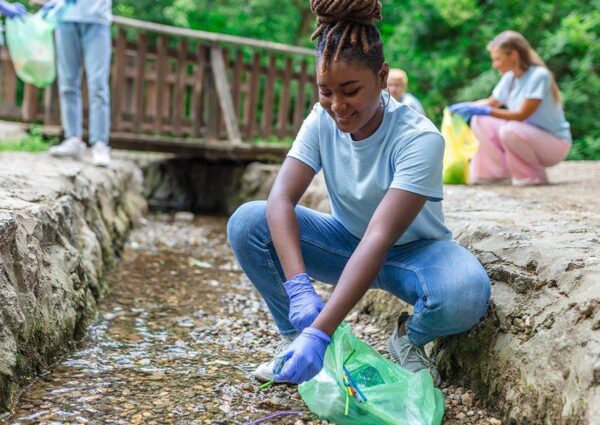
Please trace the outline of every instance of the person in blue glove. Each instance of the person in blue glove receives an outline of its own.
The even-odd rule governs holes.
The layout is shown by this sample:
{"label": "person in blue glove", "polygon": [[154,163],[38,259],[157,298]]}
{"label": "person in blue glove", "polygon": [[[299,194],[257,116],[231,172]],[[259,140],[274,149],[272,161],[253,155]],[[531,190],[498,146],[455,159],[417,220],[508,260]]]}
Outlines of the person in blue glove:
{"label": "person in blue glove", "polygon": [[[459,333],[469,329],[486,313],[490,295],[490,283],[486,272],[473,254],[452,240],[452,234],[445,224],[442,206],[442,166],[444,139],[432,123],[421,114],[400,104],[385,92],[389,68],[385,62],[380,34],[372,23],[381,18],[381,3],[377,0],[349,2],[342,0],[312,0],[312,7],[317,16],[317,80],[319,100],[305,120],[279,172],[267,201],[249,202],[239,207],[228,221],[228,238],[238,262],[265,301],[283,338],[272,360],[261,365],[253,372],[256,379],[298,384],[311,379],[322,370],[325,352],[336,329],[369,288],[383,289],[414,306],[414,315],[401,318],[388,343],[389,352],[401,366],[413,372],[427,368],[438,382],[439,378],[434,362],[425,354],[423,346],[441,336]],[[316,174],[322,169],[331,201],[332,214],[324,214],[297,204]],[[326,305],[313,289],[312,278],[336,286]],[[286,361],[279,371],[282,357]]]}
{"label": "person in blue glove", "polygon": [[[65,139],[60,145],[52,147],[49,152],[52,156],[81,159],[86,146],[82,139],[83,133],[83,117],[81,83],[83,66],[85,65],[89,97],[89,138],[92,148],[92,161],[99,166],[108,166],[110,162],[109,136],[110,128],[110,99],[109,80],[112,46],[111,40],[112,0],[67,0],[74,4],[66,10],[61,21],[56,30],[56,49],[62,124],[65,132]],[[45,4],[44,9],[49,10],[56,6],[57,0],[51,0]]]}
{"label": "person in blue glove", "polygon": [[0,15],[3,15],[10,19],[18,17],[23,15],[27,13],[27,9],[22,4],[17,2],[13,3],[9,3],[3,0],[0,0]]}
{"label": "person in blue glove", "polygon": [[469,183],[474,184],[484,184],[511,180],[515,186],[547,184],[548,180],[545,169],[560,162],[567,156],[572,141],[569,124],[565,118],[561,103],[561,94],[552,74],[539,56],[520,33],[513,31],[505,31],[495,37],[488,46],[492,60],[492,66],[501,73],[502,77],[494,89],[491,97],[477,101],[454,104],[449,108],[451,112],[461,115],[466,121],[471,120],[471,127],[480,142],[480,148],[470,163]]}

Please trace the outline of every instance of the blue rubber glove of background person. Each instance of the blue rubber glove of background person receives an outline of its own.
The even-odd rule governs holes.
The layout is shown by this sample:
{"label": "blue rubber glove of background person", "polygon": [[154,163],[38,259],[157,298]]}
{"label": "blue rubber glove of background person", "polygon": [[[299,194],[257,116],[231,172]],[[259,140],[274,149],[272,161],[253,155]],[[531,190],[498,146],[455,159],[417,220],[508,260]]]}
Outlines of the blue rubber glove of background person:
{"label": "blue rubber glove of background person", "polygon": [[310,277],[305,272],[294,276],[283,284],[289,298],[290,304],[289,319],[292,324],[297,330],[301,331],[311,325],[325,305],[313,288]]}
{"label": "blue rubber glove of background person", "polygon": [[11,4],[3,0],[0,0],[0,14],[5,16],[8,18],[14,18],[26,14],[27,10],[24,5],[16,2]]}
{"label": "blue rubber glove of background person", "polygon": [[276,365],[273,369],[276,382],[285,382],[297,384],[310,380],[320,372],[323,366],[325,352],[328,346],[331,342],[331,337],[319,329],[311,327],[307,327],[302,332],[289,346],[282,356],[286,361],[278,374]]}
{"label": "blue rubber glove of background person", "polygon": [[472,116],[479,115],[489,116],[492,111],[492,107],[488,105],[480,105],[469,103],[464,102],[451,105],[449,108],[450,112],[455,113],[461,116],[465,121],[469,121],[472,117]]}
{"label": "blue rubber glove of background person", "polygon": [[[47,12],[54,8],[58,2],[58,0],[51,0],[47,2],[46,2],[42,8],[43,12]],[[76,0],[65,0],[66,3],[74,4],[78,1]]]}

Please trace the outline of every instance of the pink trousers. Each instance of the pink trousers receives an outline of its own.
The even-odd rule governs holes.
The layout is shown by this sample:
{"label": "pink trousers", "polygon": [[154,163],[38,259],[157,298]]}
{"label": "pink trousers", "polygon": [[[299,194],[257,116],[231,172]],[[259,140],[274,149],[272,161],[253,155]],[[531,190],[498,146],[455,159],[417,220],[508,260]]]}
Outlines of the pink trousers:
{"label": "pink trousers", "polygon": [[567,156],[571,144],[539,128],[521,121],[510,121],[488,116],[474,116],[471,121],[472,130],[480,142],[479,149],[471,161],[469,181],[473,183],[477,182],[513,178],[532,184],[543,184],[548,182],[544,168],[557,164]]}

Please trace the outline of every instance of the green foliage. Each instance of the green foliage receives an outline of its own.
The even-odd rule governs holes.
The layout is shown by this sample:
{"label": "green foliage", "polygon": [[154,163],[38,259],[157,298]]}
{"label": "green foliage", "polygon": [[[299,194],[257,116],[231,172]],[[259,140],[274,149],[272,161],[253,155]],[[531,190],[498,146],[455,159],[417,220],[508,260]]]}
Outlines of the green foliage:
{"label": "green foliage", "polygon": [[439,124],[443,107],[451,103],[488,97],[500,76],[491,68],[486,45],[498,33],[507,29],[517,30],[524,34],[554,73],[563,94],[566,117],[570,123],[575,141],[570,159],[599,158],[598,147],[600,136],[597,114],[597,100],[600,95],[600,78],[598,74],[600,61],[600,9],[598,0],[582,1],[570,0],[558,2],[549,0],[488,2],[465,0],[384,0],[384,24],[382,28],[387,59],[391,65],[404,68],[410,76],[409,90],[422,100],[428,114]]}
{"label": "green foliage", "polygon": [[[600,61],[600,0],[534,0],[527,2],[519,0],[487,1],[475,0],[383,0],[383,21],[378,24],[382,34],[387,61],[391,66],[404,68],[409,76],[409,90],[421,100],[429,117],[440,125],[443,108],[450,103],[487,97],[500,77],[491,67],[486,45],[497,34],[504,30],[513,29],[523,33],[552,70],[563,93],[565,112],[570,123],[575,141],[571,157],[592,158],[600,140],[600,127],[597,120],[597,100],[600,96],[600,78],[598,74]],[[308,0],[250,0],[243,2],[235,0],[123,0],[115,3],[115,11],[119,14],[162,23],[310,47],[309,37],[315,26]]]}
{"label": "green foliage", "polygon": [[40,127],[33,127],[25,137],[18,141],[12,142],[0,142],[0,152],[13,151],[36,152],[42,152],[47,151],[49,147],[49,143],[45,140]]}
{"label": "green foliage", "polygon": [[600,160],[600,137],[596,137],[589,135],[591,136],[586,136],[577,140],[577,143],[575,143],[570,151],[567,159],[572,160]]}

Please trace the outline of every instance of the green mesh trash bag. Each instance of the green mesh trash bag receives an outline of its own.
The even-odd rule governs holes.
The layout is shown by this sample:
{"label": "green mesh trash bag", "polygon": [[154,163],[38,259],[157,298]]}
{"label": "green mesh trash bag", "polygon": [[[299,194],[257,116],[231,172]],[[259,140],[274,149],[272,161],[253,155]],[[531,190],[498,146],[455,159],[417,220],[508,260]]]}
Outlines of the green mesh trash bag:
{"label": "green mesh trash bag", "polygon": [[41,10],[34,14],[12,19],[6,20],[6,42],[15,71],[19,78],[25,82],[41,88],[45,87],[53,83],[56,77],[55,50],[53,32],[61,17],[68,6],[64,1],[59,1],[55,7],[47,13]]}
{"label": "green mesh trash bag", "polygon": [[444,401],[442,393],[434,386],[432,378],[426,369],[413,374],[380,355],[377,351],[353,335],[349,325],[343,323],[335,333],[325,355],[323,370],[314,378],[300,385],[299,391],[304,401],[314,414],[338,425],[441,425],[444,412]]}

